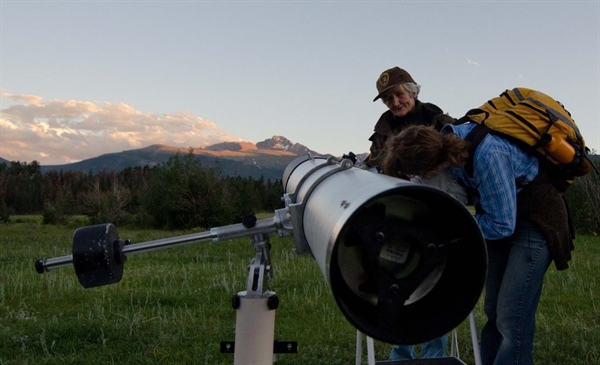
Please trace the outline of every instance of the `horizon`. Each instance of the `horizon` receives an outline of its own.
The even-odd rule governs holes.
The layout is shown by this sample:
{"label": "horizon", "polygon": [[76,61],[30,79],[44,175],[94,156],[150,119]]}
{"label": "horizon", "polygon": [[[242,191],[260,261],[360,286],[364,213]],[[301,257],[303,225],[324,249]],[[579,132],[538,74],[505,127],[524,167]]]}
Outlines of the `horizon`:
{"label": "horizon", "polygon": [[[196,147],[198,148],[191,147],[172,146],[163,144],[154,144],[134,149],[105,153],[82,160],[74,161],[66,163],[52,164],[43,164],[36,160],[27,161],[15,160],[9,160],[0,155],[0,159],[9,162],[17,162],[23,164],[30,164],[35,161],[41,166],[58,166],[69,165],[94,159],[107,155],[125,153],[130,151],[134,151],[148,149],[155,146],[164,150],[174,150],[170,152],[176,153],[181,151],[179,150],[187,151],[191,148],[195,151],[200,151],[215,152],[215,150],[209,150],[208,148],[221,144],[232,143],[236,143],[240,144],[251,143],[254,147],[261,143],[271,140],[276,137],[280,137],[285,138],[295,145],[297,143],[284,136],[273,136],[271,137],[255,143],[244,141],[227,141],[219,142],[203,147]],[[318,153],[319,156],[334,155],[326,152],[324,153],[320,151],[312,151]],[[358,156],[365,154],[369,152],[354,153]],[[303,146],[310,150],[312,150],[310,146],[306,146],[300,143]],[[239,152],[232,150],[226,150],[224,151]],[[282,151],[286,151],[286,149],[281,149]],[[341,155],[335,157],[342,157]],[[276,150],[280,150],[275,148],[274,148]]]}

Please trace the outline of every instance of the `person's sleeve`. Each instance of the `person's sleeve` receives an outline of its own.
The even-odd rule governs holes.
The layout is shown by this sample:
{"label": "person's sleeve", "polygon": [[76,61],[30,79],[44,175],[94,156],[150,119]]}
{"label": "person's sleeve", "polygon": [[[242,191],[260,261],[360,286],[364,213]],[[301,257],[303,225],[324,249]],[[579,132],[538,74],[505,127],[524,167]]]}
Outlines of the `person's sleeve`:
{"label": "person's sleeve", "polygon": [[440,130],[446,125],[450,124],[454,124],[456,121],[456,119],[447,114],[442,113],[436,116],[433,121],[437,129]]}
{"label": "person's sleeve", "polygon": [[418,176],[411,179],[411,181],[421,184],[433,187],[445,192],[453,197],[463,204],[466,205],[468,201],[467,192],[465,187],[459,183],[453,174],[446,169],[442,170],[434,176],[428,179],[424,179]]}
{"label": "person's sleeve", "polygon": [[369,139],[371,141],[370,152],[366,159],[364,160],[364,164],[370,167],[377,167],[381,164],[382,156],[384,145],[384,140],[382,136],[377,133],[373,133]]}
{"label": "person's sleeve", "polygon": [[466,188],[458,182],[456,178],[451,174],[446,172],[447,187],[445,191],[451,195],[464,205],[468,205],[468,196]]}

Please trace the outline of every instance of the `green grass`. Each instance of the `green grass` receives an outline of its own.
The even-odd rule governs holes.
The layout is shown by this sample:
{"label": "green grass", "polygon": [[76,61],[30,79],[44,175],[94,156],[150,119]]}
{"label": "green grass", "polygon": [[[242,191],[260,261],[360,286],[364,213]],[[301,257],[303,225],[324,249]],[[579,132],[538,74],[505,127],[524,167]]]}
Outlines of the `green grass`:
{"label": "green grass", "polygon": [[[231,296],[246,289],[247,269],[255,250],[248,238],[216,243],[202,243],[129,257],[121,283],[87,290],[81,287],[72,268],[54,270],[42,275],[35,272],[33,264],[36,258],[70,255],[73,227],[42,226],[37,219],[23,219],[18,222],[0,226],[0,364],[233,364],[233,355],[219,353],[220,342],[235,340],[235,311],[231,305]],[[315,260],[308,256],[297,256],[292,253],[293,240],[271,235],[274,275],[268,286],[280,299],[275,321],[275,339],[298,342],[298,354],[278,354],[277,364],[355,364],[356,332],[339,310]],[[537,319],[538,325],[535,347],[536,364],[600,364],[600,298],[598,294],[600,265],[600,239],[596,237],[578,237],[571,269],[559,272],[552,267],[548,273]],[[120,237],[136,243],[191,233],[119,229]],[[467,320],[458,329],[461,360],[469,364],[474,364]],[[391,345],[375,342],[377,360],[386,360]],[[484,321],[480,302],[474,311],[479,329]]]}

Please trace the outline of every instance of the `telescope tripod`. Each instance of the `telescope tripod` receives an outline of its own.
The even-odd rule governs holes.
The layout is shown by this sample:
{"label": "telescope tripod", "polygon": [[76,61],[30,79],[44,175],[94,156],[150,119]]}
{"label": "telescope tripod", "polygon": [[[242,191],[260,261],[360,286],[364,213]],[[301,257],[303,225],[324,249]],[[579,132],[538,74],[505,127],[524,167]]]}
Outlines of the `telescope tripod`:
{"label": "telescope tripod", "polygon": [[[370,365],[419,364],[426,365],[456,365],[465,364],[460,359],[458,347],[457,330],[455,327],[451,334],[451,346],[450,357],[432,359],[400,360],[376,361],[375,357],[374,342],[372,338],[364,334],[359,330],[357,330],[356,349],[356,365],[361,365],[363,354],[363,338],[366,338],[367,350],[367,364]],[[469,327],[471,335],[475,365],[482,365],[477,330],[473,310],[469,315]]]}

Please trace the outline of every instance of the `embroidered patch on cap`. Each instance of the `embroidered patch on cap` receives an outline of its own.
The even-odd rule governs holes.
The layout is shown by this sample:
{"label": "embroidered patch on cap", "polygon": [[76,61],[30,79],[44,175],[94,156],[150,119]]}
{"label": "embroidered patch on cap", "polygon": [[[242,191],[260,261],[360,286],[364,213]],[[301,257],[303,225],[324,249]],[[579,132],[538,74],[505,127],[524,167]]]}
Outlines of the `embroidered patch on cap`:
{"label": "embroidered patch on cap", "polygon": [[385,73],[382,73],[379,79],[379,83],[384,87],[387,86],[388,82],[389,82],[390,78],[389,74],[387,72],[383,72]]}

